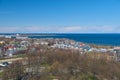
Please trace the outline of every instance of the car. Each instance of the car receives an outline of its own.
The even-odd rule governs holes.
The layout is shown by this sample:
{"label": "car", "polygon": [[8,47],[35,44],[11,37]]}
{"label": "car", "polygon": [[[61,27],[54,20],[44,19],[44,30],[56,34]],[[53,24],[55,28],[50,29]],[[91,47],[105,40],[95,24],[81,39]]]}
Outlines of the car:
{"label": "car", "polygon": [[13,62],[4,62],[0,63],[1,68],[2,67],[5,67],[12,63]]}
{"label": "car", "polygon": [[0,63],[1,68],[2,67],[4,67],[7,66],[2,63]]}
{"label": "car", "polygon": [[9,65],[9,64],[10,63],[6,62],[1,63],[6,66]]}

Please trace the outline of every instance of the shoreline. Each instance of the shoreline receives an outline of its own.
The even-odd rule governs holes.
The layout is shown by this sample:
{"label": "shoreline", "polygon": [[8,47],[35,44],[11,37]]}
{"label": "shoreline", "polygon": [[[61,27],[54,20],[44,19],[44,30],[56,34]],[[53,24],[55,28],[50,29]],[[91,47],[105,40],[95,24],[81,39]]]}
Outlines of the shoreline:
{"label": "shoreline", "polygon": [[87,34],[83,34],[73,33],[75,34],[71,33],[65,33],[67,34],[63,33],[58,33],[60,34],[54,33],[44,33],[38,34],[40,33],[33,34],[35,33],[31,34],[33,33],[25,33],[21,34],[23,33],[18,34],[20,33],[16,34],[14,32],[14,35],[7,35],[7,32],[6,35],[3,34],[3,35],[0,34],[1,36],[6,36],[9,37],[13,36],[14,37],[18,37],[23,38],[21,37],[25,38],[25,37],[37,39],[46,38],[46,39],[49,38],[54,38],[52,39],[58,38],[59,39],[64,38],[72,40],[79,42],[82,42],[88,44],[100,45],[105,46],[120,46],[120,34],[111,34],[113,33],[109,34],[96,34],[90,33],[92,34],[85,33]]}

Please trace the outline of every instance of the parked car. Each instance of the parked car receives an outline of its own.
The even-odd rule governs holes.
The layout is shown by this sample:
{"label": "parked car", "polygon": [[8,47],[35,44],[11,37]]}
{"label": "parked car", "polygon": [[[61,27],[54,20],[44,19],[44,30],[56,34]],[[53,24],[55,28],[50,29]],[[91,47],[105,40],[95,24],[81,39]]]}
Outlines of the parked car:
{"label": "parked car", "polygon": [[4,62],[0,63],[1,68],[2,67],[5,67],[12,63],[13,62]]}
{"label": "parked car", "polygon": [[5,67],[6,65],[2,63],[0,63],[1,68],[2,67]]}

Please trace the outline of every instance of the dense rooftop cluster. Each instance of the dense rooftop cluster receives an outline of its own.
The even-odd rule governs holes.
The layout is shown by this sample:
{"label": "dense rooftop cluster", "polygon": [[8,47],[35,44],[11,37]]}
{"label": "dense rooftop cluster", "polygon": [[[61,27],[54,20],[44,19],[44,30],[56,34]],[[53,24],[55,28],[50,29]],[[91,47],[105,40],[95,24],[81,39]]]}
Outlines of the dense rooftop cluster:
{"label": "dense rooftop cluster", "polygon": [[[3,80],[36,80],[34,79],[41,80],[48,80],[48,79],[52,80],[56,79],[57,80],[99,80],[103,79],[110,80],[119,80],[119,71],[117,71],[119,66],[120,56],[120,48],[118,47],[103,46],[99,46],[91,44],[88,44],[67,39],[60,39],[54,38],[56,39],[50,38],[41,39],[19,38],[0,38],[0,58],[4,60],[10,58],[10,59],[22,57],[22,59],[13,61],[12,63],[8,61],[9,62],[4,62],[0,63],[2,76]],[[113,68],[109,66],[113,65],[116,68],[111,71],[111,74],[107,73],[110,71],[106,68],[112,69]],[[103,70],[107,70],[106,74],[102,74],[100,70],[105,71]],[[15,70],[17,70],[21,73],[16,73],[18,72]],[[115,73],[113,77],[112,74],[112,73]],[[18,65],[22,67],[18,68]],[[104,67],[100,66],[103,65]],[[5,65],[3,64],[6,63]],[[7,75],[9,76],[4,76]]]}

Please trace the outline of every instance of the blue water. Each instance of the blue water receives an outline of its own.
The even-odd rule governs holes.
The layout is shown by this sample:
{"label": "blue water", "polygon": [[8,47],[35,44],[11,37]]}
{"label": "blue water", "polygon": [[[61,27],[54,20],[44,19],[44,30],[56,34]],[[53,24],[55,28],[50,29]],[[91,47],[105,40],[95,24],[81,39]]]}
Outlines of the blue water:
{"label": "blue water", "polygon": [[92,44],[107,45],[116,46],[120,46],[120,34],[52,34],[54,35],[49,36],[51,35],[45,36],[29,36],[29,38],[66,38],[74,40],[80,42],[88,43]]}

